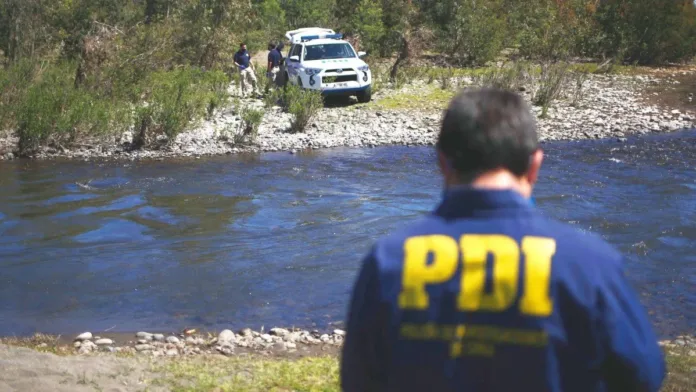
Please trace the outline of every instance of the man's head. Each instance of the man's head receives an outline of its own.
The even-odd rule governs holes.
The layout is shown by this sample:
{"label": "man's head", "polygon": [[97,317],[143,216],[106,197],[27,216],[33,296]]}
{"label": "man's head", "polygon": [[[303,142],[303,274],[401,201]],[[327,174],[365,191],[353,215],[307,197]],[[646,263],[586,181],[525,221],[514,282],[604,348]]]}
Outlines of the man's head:
{"label": "man's head", "polygon": [[467,184],[482,188],[505,189],[513,189],[527,197],[531,196],[532,189],[536,181],[543,157],[542,152],[538,146],[535,117],[522,97],[512,92],[495,89],[463,90],[451,101],[444,117],[437,145],[439,164],[447,185]]}
{"label": "man's head", "polygon": [[244,51],[247,50],[247,47],[245,43],[241,43],[240,46],[240,50]]}
{"label": "man's head", "polygon": [[276,48],[276,44],[272,42],[269,42],[268,45],[268,50],[272,50]]}

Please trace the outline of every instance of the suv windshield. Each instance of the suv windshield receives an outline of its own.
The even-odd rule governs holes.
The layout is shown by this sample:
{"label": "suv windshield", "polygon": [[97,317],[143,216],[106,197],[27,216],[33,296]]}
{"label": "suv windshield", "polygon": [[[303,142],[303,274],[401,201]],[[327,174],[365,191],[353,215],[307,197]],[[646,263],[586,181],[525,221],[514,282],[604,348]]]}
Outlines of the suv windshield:
{"label": "suv windshield", "polygon": [[304,55],[304,60],[307,61],[318,60],[333,59],[354,58],[356,57],[355,53],[349,44],[345,43],[333,43],[331,44],[324,44],[305,46]]}

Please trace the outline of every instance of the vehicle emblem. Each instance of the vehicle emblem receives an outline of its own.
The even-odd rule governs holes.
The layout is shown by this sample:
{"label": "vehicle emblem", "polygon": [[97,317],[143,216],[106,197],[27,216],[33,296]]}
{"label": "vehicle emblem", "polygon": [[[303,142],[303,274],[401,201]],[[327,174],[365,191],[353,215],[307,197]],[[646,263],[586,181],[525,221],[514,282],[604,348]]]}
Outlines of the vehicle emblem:
{"label": "vehicle emblem", "polygon": [[336,72],[338,73],[342,73],[343,71],[343,69],[337,69]]}

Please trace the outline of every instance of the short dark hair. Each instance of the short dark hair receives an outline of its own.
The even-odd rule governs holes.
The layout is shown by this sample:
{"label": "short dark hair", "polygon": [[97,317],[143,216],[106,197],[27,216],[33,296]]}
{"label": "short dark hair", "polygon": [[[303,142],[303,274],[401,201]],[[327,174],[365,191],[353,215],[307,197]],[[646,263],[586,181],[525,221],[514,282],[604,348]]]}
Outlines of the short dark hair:
{"label": "short dark hair", "polygon": [[538,142],[535,117],[522,97],[514,92],[490,88],[462,90],[451,102],[445,113],[436,147],[445,155],[453,169],[458,173],[462,180],[468,182],[487,171],[503,168],[518,176],[525,174],[529,168],[531,154],[538,149]]}
{"label": "short dark hair", "polygon": [[269,47],[273,49],[277,48],[276,47],[276,44],[273,42],[269,42],[268,44],[268,48]]}
{"label": "short dark hair", "polygon": [[247,44],[243,42],[241,44],[240,42],[240,47],[244,46]]}

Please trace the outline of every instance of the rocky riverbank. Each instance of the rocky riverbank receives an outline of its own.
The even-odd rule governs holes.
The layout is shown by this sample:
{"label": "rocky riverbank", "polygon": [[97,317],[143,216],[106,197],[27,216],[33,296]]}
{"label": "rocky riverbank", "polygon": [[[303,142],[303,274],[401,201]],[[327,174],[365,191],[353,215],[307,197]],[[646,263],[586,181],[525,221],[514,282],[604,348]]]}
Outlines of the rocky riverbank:
{"label": "rocky riverbank", "polygon": [[[86,332],[68,340],[42,335],[24,339],[0,338],[0,391],[66,392],[103,390],[114,391],[169,391],[174,390],[229,391],[310,390],[338,391],[338,355],[345,333],[340,329],[331,333],[294,329],[274,328],[267,332],[247,329],[236,332],[225,330],[213,335],[202,335],[190,330],[177,334],[163,334],[140,332],[128,336],[118,335],[105,337]],[[662,391],[692,391],[696,383],[696,336],[680,336],[675,339],[660,342],[666,353],[668,372]]]}
{"label": "rocky riverbank", "polygon": [[[229,356],[252,353],[269,356],[298,357],[320,354],[335,354],[341,349],[346,331],[339,329],[324,332],[294,328],[273,328],[267,331],[256,331],[246,328],[236,332],[227,329],[215,334],[200,334],[193,330],[186,330],[180,333],[171,334],[153,333],[142,331],[132,335],[116,334],[94,334],[90,332],[81,333],[70,340],[42,335],[32,338],[9,340],[0,338],[0,343],[18,344],[65,354],[86,355],[101,354],[140,355],[154,357],[169,357],[219,354]],[[663,340],[658,343],[671,354],[696,357],[696,335],[682,335],[673,339]]]}
{"label": "rocky riverbank", "polygon": [[[178,135],[174,141],[152,149],[132,149],[133,134],[129,132],[100,140],[87,141],[73,148],[49,147],[42,149],[36,158],[64,157],[82,159],[100,158],[117,159],[131,159],[215,155],[249,152],[290,151],[344,146],[351,147],[368,147],[384,145],[432,145],[436,138],[442,111],[455,89],[444,92],[436,84],[417,81],[397,90],[383,90],[376,94],[371,104],[340,104],[323,108],[306,131],[301,133],[289,133],[291,117],[276,107],[267,110],[255,141],[245,144],[235,143],[235,135],[240,133],[242,121],[236,107],[225,108],[191,130]],[[696,115],[692,110],[669,107],[659,98],[680,83],[679,78],[696,75],[693,69],[671,73],[660,73],[633,75],[590,74],[581,89],[568,85],[563,96],[551,105],[545,118],[541,118],[541,107],[533,107],[538,119],[541,139],[546,141],[615,138],[619,140],[629,135],[671,131],[696,127]],[[16,158],[17,141],[13,134],[0,135],[0,159]],[[263,108],[263,102],[258,99],[241,100],[241,105]],[[473,78],[465,78],[454,83],[459,86],[470,86],[476,84]],[[525,97],[531,100],[531,92],[524,91]],[[415,98],[420,98],[421,105],[414,105]]]}
{"label": "rocky riverbank", "polygon": [[[128,354],[143,354],[155,357],[164,356],[185,356],[211,354],[233,355],[241,353],[282,354],[303,356],[322,352],[333,353],[341,346],[345,335],[344,330],[336,329],[329,333],[299,329],[272,328],[268,331],[255,331],[247,328],[235,333],[228,329],[215,334],[197,334],[192,329],[178,334],[168,334],[152,333],[141,331],[130,337],[115,334],[112,338],[85,332],[75,337],[72,346],[76,354],[88,354],[100,352]],[[49,343],[44,343],[46,348]]]}

